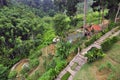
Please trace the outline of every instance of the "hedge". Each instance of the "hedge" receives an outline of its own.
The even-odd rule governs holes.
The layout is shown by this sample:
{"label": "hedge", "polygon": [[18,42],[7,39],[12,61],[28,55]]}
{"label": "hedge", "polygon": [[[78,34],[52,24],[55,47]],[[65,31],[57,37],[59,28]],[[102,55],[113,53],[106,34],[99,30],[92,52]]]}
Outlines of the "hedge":
{"label": "hedge", "polygon": [[59,59],[55,61],[56,65],[54,69],[54,67],[45,72],[39,79],[40,80],[54,80],[55,78],[60,72],[67,64],[68,63],[64,60],[61,60]]}
{"label": "hedge", "polygon": [[94,40],[95,41],[101,37],[103,35],[102,32],[99,33],[93,36],[92,37],[91,39],[85,42],[85,45],[86,47],[92,44],[93,42],[94,44]]}
{"label": "hedge", "polygon": [[106,39],[106,41],[105,41],[101,44],[103,52],[104,51],[105,52],[109,50],[112,46],[113,44],[117,42],[119,38],[115,36],[114,37]]}
{"label": "hedge", "polygon": [[85,55],[88,59],[89,64],[90,63],[95,61],[104,57],[104,55],[105,55],[101,49],[93,48]]}

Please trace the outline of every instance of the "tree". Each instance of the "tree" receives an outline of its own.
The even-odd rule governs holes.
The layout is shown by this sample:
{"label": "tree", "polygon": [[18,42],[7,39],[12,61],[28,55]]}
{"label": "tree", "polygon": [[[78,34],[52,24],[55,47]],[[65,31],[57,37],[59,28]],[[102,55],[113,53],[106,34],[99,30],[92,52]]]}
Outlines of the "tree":
{"label": "tree", "polygon": [[70,16],[74,16],[77,10],[77,9],[76,5],[80,2],[83,2],[83,0],[54,0],[54,4],[58,6],[59,8],[60,13],[61,12],[65,12],[63,11],[67,10],[67,15]]}
{"label": "tree", "polygon": [[[101,12],[101,9],[103,13],[104,11],[104,9],[109,9],[108,12],[107,16],[105,17],[107,18],[114,19],[117,11],[118,10],[118,6],[119,0],[103,0],[105,1],[101,0],[94,0],[94,2],[91,7],[92,7],[94,11],[99,11],[100,10]],[[98,8],[97,9],[97,7],[98,7]],[[103,14],[103,16],[104,16],[104,15]]]}
{"label": "tree", "polygon": [[0,65],[0,79],[3,80],[7,80],[7,74],[6,73],[8,68],[1,64]]}
{"label": "tree", "polygon": [[43,0],[43,10],[46,12],[53,9],[53,1],[51,0]]}
{"label": "tree", "polygon": [[0,0],[0,6],[2,6],[7,5],[7,1],[5,0]]}
{"label": "tree", "polygon": [[15,71],[11,71],[8,76],[9,79],[15,79],[17,75],[17,72]]}
{"label": "tree", "polygon": [[57,7],[60,12],[64,12],[66,8],[67,0],[54,0],[54,4],[56,8]]}
{"label": "tree", "polygon": [[115,23],[116,23],[118,15],[120,11],[120,2],[119,5],[115,18]]}
{"label": "tree", "polygon": [[55,15],[54,20],[54,27],[56,34],[57,35],[62,37],[62,38],[66,36],[66,33],[70,26],[69,23],[70,25],[70,19],[67,15],[59,14],[57,15]]}
{"label": "tree", "polygon": [[84,28],[83,27],[84,31],[84,35],[85,34],[85,30],[86,22],[86,15],[87,7],[86,9],[87,5],[87,0],[84,0],[84,24],[83,22],[84,26],[83,24]]}
{"label": "tree", "polygon": [[74,16],[77,10],[77,6],[76,8],[77,3],[82,2],[82,0],[67,0],[67,8],[66,6],[67,11],[67,15],[70,16]]}

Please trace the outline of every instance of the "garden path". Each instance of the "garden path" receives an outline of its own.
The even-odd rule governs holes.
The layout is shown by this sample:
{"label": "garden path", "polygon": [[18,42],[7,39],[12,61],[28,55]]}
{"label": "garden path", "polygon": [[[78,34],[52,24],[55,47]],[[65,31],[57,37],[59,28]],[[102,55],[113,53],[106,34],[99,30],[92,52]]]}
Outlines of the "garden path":
{"label": "garden path", "polygon": [[[101,45],[105,39],[109,38],[109,37],[114,35],[114,36],[118,34],[120,34],[120,30],[116,32],[116,31],[118,27],[117,27],[115,28],[114,28],[110,31],[105,34],[100,38],[97,40],[92,44],[91,45],[84,49],[80,52],[78,48],[78,53],[77,54],[66,67],[67,68],[62,69],[64,70],[60,72],[60,73],[55,80],[61,80],[62,77],[68,72],[71,74],[69,78],[67,79],[69,80],[73,80],[73,79],[75,75],[80,69],[87,61],[87,58],[83,56],[86,54],[87,54],[87,53],[91,48],[95,47],[99,49],[101,48]],[[74,66],[76,62],[78,64],[73,70],[72,68],[73,64]]]}

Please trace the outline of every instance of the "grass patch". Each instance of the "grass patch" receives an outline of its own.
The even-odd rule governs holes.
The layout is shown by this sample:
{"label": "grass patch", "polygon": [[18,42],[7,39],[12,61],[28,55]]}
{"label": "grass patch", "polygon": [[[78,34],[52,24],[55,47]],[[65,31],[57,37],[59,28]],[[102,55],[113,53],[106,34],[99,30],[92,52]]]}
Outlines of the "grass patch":
{"label": "grass patch", "polygon": [[74,70],[75,70],[75,69],[78,65],[79,64],[75,62],[72,66],[71,69]]}
{"label": "grass patch", "polygon": [[68,78],[69,78],[71,74],[68,72],[60,79],[63,80],[68,80]]}

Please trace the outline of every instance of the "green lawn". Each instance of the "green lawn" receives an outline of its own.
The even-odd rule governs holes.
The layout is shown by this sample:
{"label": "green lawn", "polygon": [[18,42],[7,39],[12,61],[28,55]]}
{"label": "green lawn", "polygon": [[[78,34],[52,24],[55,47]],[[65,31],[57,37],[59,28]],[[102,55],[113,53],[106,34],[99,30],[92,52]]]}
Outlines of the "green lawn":
{"label": "green lawn", "polygon": [[74,78],[74,80],[120,80],[120,41],[116,43],[115,43],[111,49],[107,52],[106,51],[106,56],[102,59],[90,64],[85,64],[79,71]]}
{"label": "green lawn", "polygon": [[61,80],[67,80],[69,78],[70,74],[68,71],[62,78]]}

